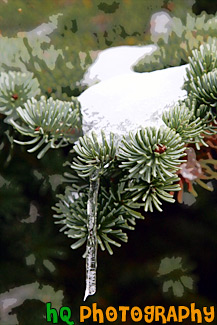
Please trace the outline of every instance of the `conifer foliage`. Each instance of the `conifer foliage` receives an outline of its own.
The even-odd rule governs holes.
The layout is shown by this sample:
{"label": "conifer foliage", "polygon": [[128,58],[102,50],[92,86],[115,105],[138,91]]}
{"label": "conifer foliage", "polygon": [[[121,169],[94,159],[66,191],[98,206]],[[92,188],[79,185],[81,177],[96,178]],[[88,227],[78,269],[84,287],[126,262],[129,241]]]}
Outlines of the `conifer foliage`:
{"label": "conifer foliage", "polygon": [[26,145],[37,144],[30,149],[27,152],[33,152],[39,149],[45,143],[45,147],[39,152],[38,157],[40,160],[49,148],[57,148],[73,143],[81,132],[81,120],[80,107],[78,102],[75,98],[70,102],[65,102],[58,100],[53,100],[52,97],[47,100],[43,95],[39,101],[34,98],[29,99],[24,105],[24,108],[20,107],[17,108],[17,112],[21,120],[19,124],[14,121],[11,122],[18,132],[19,131],[21,134],[34,138],[27,142],[15,140],[16,143]]}
{"label": "conifer foliage", "polygon": [[[64,195],[59,195],[59,201],[54,208],[56,223],[63,225],[61,231],[74,240],[71,246],[74,250],[86,243],[86,249],[85,253],[87,274],[85,298],[96,291],[96,280],[97,248],[98,244],[101,249],[113,254],[112,245],[119,247],[121,242],[127,242],[127,235],[125,231],[134,229],[137,218],[144,218],[144,212],[152,212],[156,209],[162,212],[162,201],[173,203],[175,200],[173,196],[175,192],[180,190],[178,172],[186,157],[186,147],[195,144],[198,150],[203,145],[207,145],[204,139],[205,135],[216,134],[217,80],[216,39],[212,38],[207,45],[201,45],[199,49],[193,51],[184,86],[189,96],[162,115],[165,126],[159,129],[152,127],[141,128],[137,132],[128,134],[119,141],[112,132],[108,139],[103,132],[99,138],[93,133],[82,136],[82,117],[78,100],[73,96],[69,102],[44,97],[36,98],[40,91],[38,82],[31,73],[8,72],[2,72],[0,78],[0,112],[10,119],[5,121],[9,123],[21,134],[21,140],[14,140],[17,144],[34,146],[27,151],[31,153],[40,150],[37,157],[41,159],[50,148],[56,149],[68,145],[72,145],[72,161],[68,162],[72,172],[65,174],[71,184],[67,187]],[[25,140],[27,136],[31,140]]]}
{"label": "conifer foliage", "polygon": [[33,73],[27,72],[22,72],[10,71],[7,73],[1,71],[0,80],[0,113],[1,113],[10,117],[17,118],[17,113],[16,109],[24,104],[29,98],[34,97],[40,93],[39,84],[37,79],[33,77]]}

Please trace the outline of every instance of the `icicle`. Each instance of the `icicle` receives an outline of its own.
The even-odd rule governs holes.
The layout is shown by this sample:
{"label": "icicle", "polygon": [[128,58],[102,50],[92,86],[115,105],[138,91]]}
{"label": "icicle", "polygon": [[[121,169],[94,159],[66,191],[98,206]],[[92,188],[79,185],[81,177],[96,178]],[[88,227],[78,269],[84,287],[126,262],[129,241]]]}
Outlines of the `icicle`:
{"label": "icicle", "polygon": [[89,195],[87,206],[88,226],[88,234],[86,250],[85,254],[86,260],[86,288],[84,298],[84,302],[89,295],[94,295],[96,291],[96,280],[97,258],[97,200],[99,187],[100,179],[96,173],[90,178],[90,182]]}

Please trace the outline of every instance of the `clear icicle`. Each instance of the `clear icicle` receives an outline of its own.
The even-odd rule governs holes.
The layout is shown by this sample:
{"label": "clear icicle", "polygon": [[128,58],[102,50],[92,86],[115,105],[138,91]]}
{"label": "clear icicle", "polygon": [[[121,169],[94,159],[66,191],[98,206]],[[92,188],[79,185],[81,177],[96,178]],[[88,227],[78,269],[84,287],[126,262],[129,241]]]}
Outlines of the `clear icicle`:
{"label": "clear icicle", "polygon": [[97,202],[99,186],[100,180],[97,174],[90,178],[90,182],[89,195],[87,206],[88,226],[88,234],[86,250],[85,254],[86,262],[86,288],[84,298],[84,302],[89,295],[94,295],[96,291],[96,280],[97,258]]}

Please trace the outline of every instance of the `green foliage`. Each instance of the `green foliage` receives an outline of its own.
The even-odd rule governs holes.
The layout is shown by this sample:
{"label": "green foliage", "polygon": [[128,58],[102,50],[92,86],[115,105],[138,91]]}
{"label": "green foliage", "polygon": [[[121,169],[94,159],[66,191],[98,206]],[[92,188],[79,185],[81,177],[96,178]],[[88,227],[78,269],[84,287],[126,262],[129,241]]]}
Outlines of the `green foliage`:
{"label": "green foliage", "polygon": [[[204,104],[198,104],[197,98],[192,96],[185,99],[184,98],[183,104],[187,106],[191,112],[193,112],[195,118],[200,118],[202,127],[202,133],[206,135],[212,135],[216,133],[216,124],[217,124],[216,120],[216,116],[215,112],[211,106]],[[204,137],[200,135],[201,139]],[[202,144],[206,146],[205,142]]]}
{"label": "green foliage", "polygon": [[135,65],[134,70],[137,72],[143,72],[163,69],[169,67],[173,66],[177,66],[188,62],[188,57],[191,56],[192,50],[197,49],[201,46],[199,45],[206,43],[210,37],[216,37],[216,30],[217,26],[216,17],[209,15],[208,16],[205,12],[199,16],[187,13],[185,22],[182,22],[180,18],[173,17],[171,23],[171,29],[169,33],[168,41],[160,38],[157,42],[158,48],[155,52],[150,55],[147,55],[143,58]]}
{"label": "green foliage", "polygon": [[77,158],[73,162],[72,166],[77,172],[79,176],[84,177],[91,177],[91,175],[95,174],[99,175],[105,172],[106,168],[108,168],[111,162],[115,159],[116,149],[114,142],[114,136],[111,132],[109,141],[107,141],[103,130],[101,134],[102,140],[103,141],[99,142],[96,135],[93,131],[90,137],[86,135],[82,138],[79,138],[78,145],[74,146],[74,150],[77,154]]}
{"label": "green foliage", "polygon": [[[63,225],[62,229],[67,236],[76,240],[71,248],[78,248],[86,242],[89,235],[87,206],[88,202],[88,191],[93,181],[98,180],[97,199],[97,239],[102,251],[106,249],[112,254],[111,244],[118,246],[120,241],[127,242],[127,236],[122,229],[133,229],[137,218],[142,218],[141,209],[152,212],[156,209],[162,212],[162,201],[174,203],[173,193],[180,190],[179,179],[177,172],[184,161],[186,145],[194,142],[199,149],[201,144],[206,145],[204,141],[204,134],[214,134],[216,129],[215,114],[213,109],[216,105],[215,47],[214,43],[194,52],[187,75],[185,84],[189,97],[162,115],[167,127],[158,129],[151,127],[138,130],[135,134],[131,133],[118,142],[112,133],[108,141],[103,131],[98,139],[95,133],[81,137],[71,152],[74,158],[69,165],[72,172],[65,175],[71,184],[54,208],[56,212],[55,217],[59,219],[58,223]],[[42,86],[42,93],[52,97],[48,99],[42,96],[39,100],[32,98],[16,109],[20,119],[10,121],[15,129],[25,136],[33,138],[29,141],[15,141],[16,143],[33,146],[28,152],[40,151],[37,157],[41,158],[51,148],[59,148],[75,142],[81,133],[82,122],[79,103],[74,97],[69,101],[54,100],[53,97],[68,98],[75,88],[77,83],[69,87],[70,75],[74,68],[70,58],[74,50],[72,45],[65,45],[61,51],[58,48],[58,35],[53,44],[52,34],[48,42],[48,47],[43,48],[43,42],[38,45],[37,40],[31,42],[29,38],[23,39],[27,52],[28,61],[21,59],[30,70],[35,72]],[[176,58],[176,53],[169,65],[174,65],[186,60],[187,53],[194,45],[189,43],[187,52],[184,46]],[[183,31],[178,31],[177,26],[173,28],[169,41],[178,41],[181,34],[188,29],[193,18],[189,16],[187,20],[187,27],[183,27]],[[158,49],[159,56],[164,53],[165,61],[155,61],[167,67],[168,54],[173,55],[163,47]],[[64,27],[64,34],[77,32],[77,20],[73,20],[71,29]],[[77,67],[81,61],[77,53],[73,59]],[[172,47],[168,46],[169,51],[173,51]],[[64,23],[60,18],[59,24]],[[49,52],[50,58],[45,57]],[[83,66],[87,67],[83,59]],[[174,18],[177,24],[181,23]],[[195,20],[193,26],[197,26]]]}
{"label": "green foliage", "polygon": [[[215,38],[209,38],[208,43],[200,46],[199,49],[196,49],[192,51],[191,57],[189,57],[189,68],[187,68],[187,80],[185,81],[184,88],[185,89],[190,93],[191,89],[201,85],[198,84],[198,83],[203,75],[208,73],[217,68],[217,60],[216,56],[217,46],[217,39]],[[191,84],[194,83],[193,85]]]}
{"label": "green foliage", "polygon": [[202,77],[197,77],[196,82],[194,80],[190,85],[190,96],[194,97],[199,102],[197,103],[209,105],[211,107],[216,108],[217,104],[217,69],[202,75]]}
{"label": "green foliage", "polygon": [[201,104],[198,108],[196,99],[188,97],[172,108],[170,110],[163,113],[162,118],[165,124],[170,128],[176,131],[182,138],[182,139],[186,144],[191,143],[195,143],[196,148],[200,151],[200,145],[208,146],[204,140],[204,136],[209,136],[215,134],[217,129],[217,122],[215,116],[211,110],[209,106]]}
{"label": "green foliage", "polygon": [[[87,213],[88,193],[88,188],[93,176],[100,177],[101,186],[99,187],[97,209],[97,237],[98,243],[103,250],[107,248],[110,254],[112,253],[111,244],[120,246],[116,239],[127,242],[127,237],[122,228],[129,229],[134,229],[136,218],[143,218],[139,210],[142,206],[145,212],[149,211],[153,212],[154,206],[158,211],[162,211],[162,201],[173,203],[174,201],[172,192],[181,190],[178,184],[179,179],[176,172],[183,160],[185,147],[180,136],[174,131],[168,128],[157,130],[154,128],[146,128],[137,132],[135,136],[129,135],[129,140],[125,139],[121,142],[114,144],[113,134],[110,134],[110,138],[108,142],[103,132],[102,132],[100,141],[93,132],[90,137],[86,135],[82,138],[79,138],[79,142],[74,148],[73,153],[75,156],[71,165],[72,173],[67,175],[72,187],[67,189],[64,195],[59,196],[60,201],[56,204],[54,217],[60,220],[56,222],[64,226],[61,229],[67,236],[77,241],[71,246],[74,249],[79,247],[86,243],[88,235],[88,217]],[[131,174],[128,174],[128,169]]]}
{"label": "green foliage", "polygon": [[[144,40],[144,33],[148,27],[149,19],[152,13],[160,10],[164,0],[156,0],[154,3],[150,0],[140,1],[142,0],[127,0],[121,1],[105,0],[75,0],[71,1],[65,0],[61,0],[50,2],[50,0],[35,0],[28,2],[21,0],[8,0],[7,3],[0,2],[0,12],[4,12],[1,18],[1,30],[3,35],[14,36],[19,32],[30,30],[45,22],[48,16],[62,12],[64,16],[59,34],[64,34],[63,38],[67,34],[71,36],[75,36],[74,40],[77,47],[79,38],[81,43],[88,45],[88,48],[93,49],[96,45],[98,41],[103,42],[105,47],[105,42],[112,42],[119,45],[123,41],[125,37],[128,42],[136,43],[137,39]],[[13,19],[8,19],[8,17],[13,17]],[[43,6],[43,13],[41,9]],[[18,10],[20,7],[21,11]]]}
{"label": "green foliage", "polygon": [[129,187],[125,190],[131,192],[131,198],[133,202],[141,201],[145,203],[140,203],[140,206],[144,206],[145,212],[154,212],[153,207],[155,207],[158,211],[162,212],[162,207],[161,209],[162,201],[166,201],[170,203],[174,203],[176,199],[173,199],[173,194],[170,194],[170,192],[179,191],[180,187],[178,184],[179,179],[177,175],[171,177],[166,176],[164,180],[160,179],[152,179],[150,183],[142,180],[138,181],[137,179],[130,183]]}
{"label": "green foliage", "polygon": [[[58,1],[49,6],[49,1],[43,1],[44,14],[50,7],[50,12],[57,15],[50,17],[48,22],[43,25],[43,31],[38,36],[35,30],[27,34],[24,30],[30,30],[44,21],[39,13],[41,10],[41,1],[34,1],[30,4],[19,0],[14,1],[9,0],[7,4],[0,4],[0,9],[14,17],[14,19],[5,21],[4,17],[1,17],[1,30],[4,36],[6,32],[14,37],[0,37],[0,44],[1,55],[0,62],[0,70],[7,71],[13,67],[23,71],[27,70],[33,72],[40,84],[42,95],[51,96],[56,99],[65,100],[70,100],[70,96],[78,96],[85,88],[81,81],[86,70],[96,57],[98,51],[110,46],[129,45],[137,44],[138,42],[142,43],[148,39],[148,25],[151,14],[161,8],[163,0],[156,0],[154,4],[151,0],[144,2],[139,0],[129,1],[104,2],[99,0],[92,1],[88,0],[84,1],[76,0],[72,4],[65,0]],[[31,9],[31,22],[27,16],[27,11]],[[17,32],[19,37],[15,37]],[[18,11],[19,7],[22,11]],[[133,18],[137,15],[137,19]]]}
{"label": "green foliage", "polygon": [[196,141],[195,137],[197,137],[198,142],[198,138],[203,130],[202,121],[199,116],[197,119],[194,115],[194,111],[189,109],[186,105],[185,103],[179,103],[181,104],[175,106],[171,109],[169,111],[165,111],[163,114],[162,118],[164,122],[168,127],[172,129],[181,136],[182,140],[186,143],[191,143]]}
{"label": "green foliage", "polygon": [[31,30],[46,21],[48,16],[57,13],[65,6],[68,6],[67,0],[62,0],[54,1],[50,2],[50,0],[33,0],[29,1],[19,0],[9,0],[5,1],[0,1],[0,12],[3,13],[1,16],[0,28],[3,35],[12,36],[16,36],[18,32],[22,32],[24,31]]}
{"label": "green foliage", "polygon": [[[0,37],[0,54],[1,52],[0,61],[0,72],[4,71],[20,69],[25,72],[25,63],[28,61],[29,57],[28,52],[23,43],[23,39],[19,37]],[[21,60],[22,57],[22,62]]]}
{"label": "green foliage", "polygon": [[193,290],[194,278],[195,277],[191,275],[191,272],[192,266],[187,264],[186,262],[182,260],[182,257],[174,257],[170,258],[166,257],[167,258],[162,259],[158,270],[158,275],[159,279],[162,283],[162,289],[164,293],[168,292],[171,287],[174,296],[178,297],[182,297],[183,296],[185,291],[188,290]]}
{"label": "green foliage", "polygon": [[[134,217],[120,205],[117,204],[112,196],[108,194],[104,188],[102,188],[98,197],[97,222],[97,240],[102,250],[107,249],[110,254],[113,254],[110,244],[120,247],[121,245],[116,240],[126,242],[128,239],[126,233],[123,232],[123,229],[133,230],[134,228],[128,224],[128,218],[129,216],[134,219]],[[88,197],[87,192],[80,194],[77,199],[70,190],[70,187],[66,191],[65,195],[60,195],[58,196],[60,200],[53,209],[59,214],[53,216],[61,220],[55,222],[58,224],[62,224],[64,226],[60,229],[70,238],[76,239],[75,243],[71,245],[71,248],[75,249],[83,245],[87,240],[88,233],[87,226],[88,223],[86,210]]]}
{"label": "green foliage", "polygon": [[0,60],[0,71],[8,72],[13,68],[22,72],[31,71],[38,80],[39,82],[42,94],[44,95],[63,100],[70,100],[71,96],[78,96],[85,88],[80,82],[86,69],[92,61],[89,53],[83,53],[84,58],[82,57],[82,53],[77,50],[74,45],[67,41],[64,45],[58,42],[54,47],[54,41],[50,35],[52,31],[56,30],[61,15],[51,16],[45,27],[41,37],[38,36],[36,32],[24,33],[19,34],[19,37],[14,38],[2,37],[0,39],[0,49],[2,54]]}
{"label": "green foliage", "polygon": [[23,123],[19,124],[12,120],[11,123],[21,134],[32,137],[34,139],[26,142],[24,142],[15,140],[15,142],[24,145],[37,144],[32,148],[27,151],[29,152],[33,152],[39,149],[42,145],[46,145],[39,153],[37,157],[40,159],[51,148],[59,148],[75,141],[81,132],[81,124],[80,105],[75,97],[71,102],[64,102],[50,98],[47,100],[42,96],[38,102],[35,98],[32,98],[25,103],[23,108],[19,107],[17,111]]}
{"label": "green foliage", "polygon": [[40,92],[38,80],[35,78],[33,78],[33,73],[27,72],[22,73],[20,72],[15,72],[9,71],[9,73],[2,72],[0,75],[0,113],[7,115],[9,118],[15,118],[19,115],[17,113],[17,108],[24,105],[24,104],[29,98],[37,96]]}
{"label": "green foliage", "polygon": [[[163,41],[159,41],[159,47],[151,54],[146,56],[140,60],[139,61],[134,67],[134,71],[140,73],[145,72],[149,72],[163,69],[174,66],[178,66],[182,63],[188,62],[187,61],[187,57],[188,53],[183,48],[179,48],[179,43],[180,41],[176,35],[174,34],[173,33],[169,40],[169,43],[165,45]],[[177,49],[178,46],[178,51]]]}
{"label": "green foliage", "polygon": [[[75,0],[72,6],[63,12],[62,18],[60,18],[59,27],[54,36],[55,45],[60,42],[77,49],[77,51],[85,52],[88,50],[92,51],[106,48],[110,46],[129,45],[138,44],[138,42],[142,43],[148,38],[147,31],[149,27],[149,21],[152,14],[161,8],[163,0],[156,0],[154,3],[150,0],[143,1],[139,0],[114,1],[110,0],[105,1],[97,0],[92,1],[88,0],[85,1]],[[73,45],[68,44],[67,39],[73,39]],[[108,13],[109,9],[113,11],[113,13]]]}
{"label": "green foliage", "polygon": [[[72,292],[78,302],[80,298],[80,268],[74,267],[76,251],[71,258],[67,248],[67,239],[57,233],[50,218],[50,206],[54,205],[56,184],[62,185],[59,191],[63,191],[63,185],[55,181],[63,171],[62,164],[68,157],[69,148],[61,148],[57,151],[50,150],[41,161],[33,155],[28,155],[23,147],[15,146],[6,165],[1,164],[0,187],[0,203],[1,227],[0,240],[2,244],[1,286],[2,298],[6,300],[11,297],[12,292],[8,292],[10,285],[18,286],[27,282],[32,284],[14,289],[13,294],[15,299],[28,288],[32,294],[24,310],[18,306],[18,323],[42,323],[44,306],[42,302],[57,300],[60,307],[63,298],[62,291],[56,292],[56,288],[63,285],[63,276],[68,291]],[[0,6],[1,31],[4,36],[7,28],[11,35],[16,35],[18,30],[30,29],[42,22],[51,5],[53,10],[64,3],[67,7],[59,25],[52,35],[45,35],[43,41],[31,40],[26,35],[12,38],[0,37],[0,72],[19,70],[28,74],[30,70],[39,81],[42,94],[52,98],[71,101],[71,95],[78,95],[84,89],[80,82],[84,72],[96,55],[97,51],[110,45],[137,44],[147,40],[147,22],[145,18],[160,7],[162,1],[150,2],[149,9],[145,8],[149,1],[91,1],[73,1],[73,9],[69,1],[62,0],[57,2],[43,1],[43,11],[40,1],[8,0],[8,5],[2,2]],[[112,254],[112,245],[117,246],[128,240],[125,231],[133,229],[137,219],[143,216],[145,212],[157,210],[162,211],[162,201],[175,202],[171,192],[179,191],[179,179],[173,169],[171,178],[163,174],[164,180],[152,175],[150,184],[138,172],[131,179],[127,168],[120,167],[121,159],[115,159],[119,151],[118,143],[113,144],[114,155],[109,158],[111,143],[107,141],[107,152],[102,145],[102,140],[90,136],[92,149],[87,150],[82,146],[80,153],[73,151],[73,157],[80,169],[76,169],[70,163],[71,173],[65,173],[71,185],[56,205],[56,217],[64,228],[67,236],[74,239],[73,249],[87,241],[87,208],[89,177],[95,170],[100,171],[100,184],[98,203],[98,243],[102,250],[106,249]],[[106,267],[111,261],[106,259],[106,255],[102,256],[105,273],[101,273],[104,299],[113,298],[118,289],[106,284],[108,278],[124,270],[119,282],[121,289],[129,283],[129,291],[134,283],[141,287],[141,279],[150,280],[144,284],[150,294],[156,294],[156,286],[152,282],[154,277],[153,256],[165,254],[164,247],[174,250],[174,245],[163,244],[166,235],[168,239],[179,238],[178,250],[182,250],[190,235],[197,241],[209,238],[210,247],[215,247],[215,216],[212,210],[215,198],[212,205],[209,197],[206,210],[208,222],[200,215],[199,208],[194,224],[185,218],[185,211],[174,211],[172,218],[168,215],[162,222],[156,214],[148,228],[138,227],[137,236],[132,245],[128,247],[127,254],[123,251],[113,263],[114,267]],[[200,75],[196,89],[192,88],[191,96],[167,115],[167,126],[179,134],[185,144],[193,140],[198,145],[203,144],[203,134],[215,134],[216,124],[216,105],[212,93],[216,86],[214,66],[207,77]],[[25,99],[22,103],[15,102],[24,118],[17,114],[15,124],[34,140],[39,136],[34,145],[40,147],[41,140],[46,139],[42,146],[52,142],[56,148],[60,146],[61,140],[65,139],[61,146],[68,143],[72,146],[75,139],[67,122],[65,129],[58,133],[45,125],[54,112],[48,104],[55,101],[46,101],[46,106],[50,110],[36,115],[33,109],[27,110],[28,103],[34,106],[36,101],[30,100],[24,105]],[[156,56],[156,68],[185,63],[192,47],[197,47],[207,36],[201,41],[200,28],[196,25],[186,38],[190,38],[189,45],[184,40],[177,49],[180,39],[173,33],[170,39],[170,48],[163,49],[164,43]],[[180,260],[163,259],[158,271],[163,283],[163,293],[172,288],[175,296],[181,297],[184,291],[192,290],[193,280],[182,266]],[[1,128],[0,153],[1,161],[6,160],[5,156],[13,147],[12,141],[16,130],[11,130],[12,126],[2,122],[11,106],[9,103],[0,116]],[[201,268],[215,258],[211,251],[204,265],[204,257],[192,245],[194,256]],[[216,22],[210,18],[207,24],[201,21],[207,34],[216,33]],[[28,211],[30,199],[37,210],[37,221],[32,221],[32,215]],[[26,317],[30,310],[38,310],[39,305],[33,305],[32,298],[41,300],[41,311]],[[43,286],[43,282],[34,283],[36,276],[41,278],[45,275],[45,281],[56,286],[55,291],[52,287]],[[15,310],[12,303],[8,320],[9,323],[15,323]],[[59,124],[69,120],[57,117],[53,125],[56,130],[60,129]],[[203,86],[202,80],[210,82],[205,93],[197,88]],[[80,109],[76,116],[79,126],[77,131],[80,136],[81,126]],[[161,157],[165,148],[157,143],[156,148]],[[58,263],[57,259],[67,254],[69,261]],[[125,261],[127,256],[133,257],[133,264]],[[64,103],[63,116],[69,116]],[[153,57],[149,56],[151,68],[153,70]],[[80,105],[73,99],[73,109]],[[140,262],[147,256],[144,267]],[[155,299],[159,300],[159,289]],[[140,261],[136,262],[141,250]],[[16,11],[21,6],[22,13]],[[85,163],[85,153],[89,157]],[[10,12],[9,4],[14,9]],[[75,121],[71,115],[70,122]],[[26,8],[31,10],[31,16]],[[156,159],[155,153],[151,159]],[[192,293],[186,299],[191,299]],[[141,297],[145,297],[141,290]],[[196,218],[200,224],[195,223]],[[183,1],[177,0],[182,5]]]}
{"label": "green foliage", "polygon": [[120,158],[122,166],[120,167],[127,169],[129,173],[129,178],[141,178],[150,184],[153,178],[157,178],[164,181],[166,180],[166,176],[173,177],[174,173],[179,169],[179,165],[183,162],[182,156],[186,156],[184,152],[185,148],[184,143],[179,135],[179,134],[168,128],[161,128],[158,130],[152,127],[138,130],[135,136],[131,133],[129,135],[129,139],[127,138],[122,140],[123,144],[120,148],[119,158]]}
{"label": "green foliage", "polygon": [[200,149],[200,144],[207,146],[207,145],[203,140],[204,135],[211,135],[216,134],[217,130],[216,112],[217,94],[217,79],[216,74],[217,68],[216,51],[217,47],[216,38],[209,38],[208,43],[201,45],[199,49],[194,50],[192,53],[192,57],[189,58],[189,66],[187,69],[187,77],[184,84],[183,88],[186,89],[188,96],[185,100],[185,104],[189,109],[195,118],[199,117],[201,121],[202,131],[203,134],[197,135],[194,140],[196,144],[197,149]]}
{"label": "green foliage", "polygon": [[[130,134],[115,146],[113,140],[113,134],[110,135],[110,145],[106,139],[104,133],[102,133],[102,141],[99,141],[94,133],[90,136],[85,136],[79,139],[79,143],[74,148],[73,153],[77,155],[70,166],[72,169],[73,173],[67,175],[72,183],[72,191],[79,191],[79,193],[86,193],[89,182],[87,178],[85,186],[85,178],[94,175],[101,175],[101,187],[98,191],[101,196],[103,187],[109,193],[117,206],[122,206],[126,213],[132,215],[131,224],[135,224],[135,218],[141,218],[138,208],[144,207],[144,210],[152,212],[154,207],[161,211],[162,200],[169,202],[174,202],[173,195],[169,193],[180,190],[178,183],[179,179],[176,172],[184,161],[182,157],[185,156],[185,146],[179,134],[168,128],[162,128],[158,130],[155,128],[146,128],[138,131],[135,135]],[[78,177],[74,174],[77,171]],[[116,149],[117,151],[117,160],[116,157]]]}
{"label": "green foliage", "polygon": [[[29,59],[25,65],[26,69],[34,72],[35,76],[38,78],[42,92],[45,96],[51,96],[56,99],[69,100],[71,96],[78,96],[85,88],[80,82],[86,70],[92,61],[90,55],[84,53],[85,57],[82,62],[80,55],[72,46],[67,45],[61,49],[55,48],[50,39],[50,46],[45,50],[40,49],[39,52],[34,53],[34,44],[30,44],[28,37],[23,39],[26,48],[28,51]],[[43,47],[44,43],[40,46]],[[39,56],[41,50],[42,52]]]}
{"label": "green foliage", "polygon": [[[56,57],[55,66],[51,69],[47,67],[44,58],[38,58],[31,54],[32,50],[28,48],[28,42],[25,42],[30,58],[26,66],[29,71],[33,71],[40,83],[43,93],[58,99],[66,100],[70,96],[78,96],[85,88],[81,81],[86,70],[96,57],[98,51],[106,48],[110,46],[131,45],[138,43],[143,43],[148,37],[147,33],[149,18],[151,14],[160,8],[162,4],[163,0],[156,0],[154,4],[149,0],[145,2],[138,0],[116,2],[116,9],[112,14],[107,12],[113,8],[113,1],[105,2],[99,0],[89,1],[81,1],[75,0],[72,6],[62,11],[63,15],[58,17],[58,25],[49,36],[50,40],[50,45],[54,46],[54,50],[61,49],[61,53]],[[56,53],[50,53],[50,62],[55,57]],[[137,12],[137,19],[134,18]]]}

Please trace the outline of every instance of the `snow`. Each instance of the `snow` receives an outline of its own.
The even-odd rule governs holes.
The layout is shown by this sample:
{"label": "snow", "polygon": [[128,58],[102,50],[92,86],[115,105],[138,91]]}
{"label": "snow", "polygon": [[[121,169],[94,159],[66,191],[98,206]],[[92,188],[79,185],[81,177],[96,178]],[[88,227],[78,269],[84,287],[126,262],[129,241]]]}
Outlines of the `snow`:
{"label": "snow", "polygon": [[89,88],[81,94],[78,98],[80,102],[83,116],[83,129],[84,133],[94,131],[99,135],[102,129],[108,134],[112,132],[120,136],[137,129],[140,127],[151,126],[159,126],[163,125],[162,117],[162,112],[175,104],[179,99],[183,99],[186,95],[186,91],[182,89],[186,72],[186,65],[183,66],[170,68],[164,70],[160,70],[152,72],[140,73],[133,72],[121,74],[105,80]]}
{"label": "snow", "polygon": [[126,73],[134,73],[132,67],[136,62],[140,60],[144,55],[153,53],[157,49],[157,45],[148,45],[144,46],[123,46],[113,47],[100,52],[96,60],[90,67],[85,74],[81,84],[91,86],[100,81],[103,81],[112,77]]}

